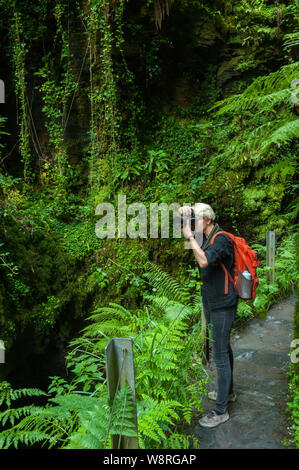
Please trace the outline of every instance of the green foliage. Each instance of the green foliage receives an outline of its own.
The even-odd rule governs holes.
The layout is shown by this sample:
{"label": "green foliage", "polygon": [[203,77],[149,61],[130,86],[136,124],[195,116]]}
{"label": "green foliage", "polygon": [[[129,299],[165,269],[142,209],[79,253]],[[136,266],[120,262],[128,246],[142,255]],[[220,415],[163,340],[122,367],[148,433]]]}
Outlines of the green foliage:
{"label": "green foliage", "polygon": [[161,298],[165,297],[168,302],[170,298],[171,299],[177,302],[186,302],[188,297],[188,293],[187,289],[182,286],[174,279],[169,275],[163,271],[163,269],[151,262],[147,262],[146,267],[147,271],[145,275],[144,275],[153,286],[156,290],[156,294]]}
{"label": "green foliage", "polygon": [[[102,448],[107,446],[109,441],[108,437],[113,434],[134,435],[135,431],[132,427],[132,405],[126,389],[120,389],[116,403],[112,406],[113,416],[109,413],[107,402],[107,391],[103,378],[104,357],[99,347],[104,331],[113,336],[126,336],[134,330],[134,338],[136,377],[136,391],[138,407],[138,423],[140,446],[147,448],[181,445],[187,447],[188,439],[178,431],[173,434],[173,430],[183,420],[190,424],[194,407],[201,410],[201,397],[205,392],[205,384],[208,378],[200,362],[194,363],[193,352],[198,349],[200,330],[198,326],[190,330],[188,324],[193,313],[191,303],[196,309],[199,303],[192,301],[189,306],[179,303],[175,299],[186,299],[186,292],[174,279],[151,264],[147,267],[151,268],[148,278],[151,284],[157,287],[158,293],[168,294],[170,298],[164,299],[155,296],[150,307],[151,319],[146,315],[136,315],[119,305],[113,304],[109,307],[99,309],[96,314],[89,318],[93,322],[84,329],[82,337],[72,343],[73,348],[67,358],[67,366],[71,369],[73,378],[70,383],[58,377],[53,377],[47,395],[55,393],[55,397],[49,399],[45,407],[30,406],[2,412],[5,425],[10,417],[11,428],[4,430],[0,435],[1,446],[6,448],[12,445],[17,446],[19,442],[28,445],[40,442],[49,447],[76,448]],[[105,337],[106,345],[109,337]]]}
{"label": "green foliage", "polygon": [[24,36],[22,15],[18,12],[14,10],[14,14],[11,20],[11,27],[10,34],[12,45],[12,60],[14,72],[14,76],[16,96],[20,104],[20,118],[19,122],[20,132],[20,152],[24,166],[24,182],[29,183],[32,179],[33,176],[32,171],[32,160],[29,139],[29,128],[27,116],[26,85],[27,76],[26,78],[25,60],[28,50]]}
{"label": "green foliage", "polygon": [[[297,450],[299,447],[299,375],[298,352],[299,326],[299,305],[298,298],[299,288],[298,277],[297,282],[293,291],[296,297],[296,301],[294,310],[293,333],[293,339],[295,344],[293,345],[295,349],[290,349],[291,360],[288,375],[288,380],[289,392],[286,410],[290,421],[289,435],[290,435],[289,441],[296,446]],[[296,245],[296,262],[297,270],[298,272],[299,261],[298,254],[299,240],[299,236],[297,232],[295,239]],[[295,357],[291,357],[293,353]]]}
{"label": "green foliage", "polygon": [[[47,394],[56,394],[45,408],[33,406],[11,409],[11,396],[15,399],[23,395],[40,395],[41,391],[13,391],[4,383],[1,390],[2,402],[10,407],[0,415],[4,425],[10,422],[12,427],[3,431],[0,436],[1,446],[5,448],[20,443],[31,445],[40,442],[50,447],[57,446],[64,448],[105,448],[109,440],[108,436],[126,429],[126,435],[135,435],[131,425],[132,407],[124,408],[124,389],[119,396],[119,406],[115,408],[115,419],[111,419],[107,403],[106,389],[103,380],[102,368],[104,364],[103,356],[98,354],[98,339],[105,331],[118,336],[132,336],[134,340],[135,356],[139,438],[141,447],[149,448],[172,447],[181,443],[182,448],[188,447],[188,439],[174,429],[183,420],[190,423],[194,408],[201,409],[201,397],[205,392],[205,384],[208,378],[200,361],[194,362],[194,353],[200,344],[199,325],[194,325],[190,333],[190,326],[193,322],[194,315],[200,310],[198,293],[188,297],[184,287],[152,263],[147,264],[148,273],[146,277],[156,290],[156,295],[151,297],[150,318],[146,315],[136,315],[116,304],[101,309],[89,319],[93,321],[83,332],[82,338],[72,343],[75,347],[67,358],[68,364],[75,377],[69,385],[64,379],[53,377]],[[288,237],[277,251],[279,259],[277,271],[279,289],[273,289],[273,285],[265,286],[261,275],[262,292],[257,295],[264,295],[268,303],[262,307],[266,310],[276,291],[288,290],[294,272],[290,268],[294,256],[293,237]],[[245,317],[250,313],[243,304],[238,313]],[[254,248],[263,253],[264,247],[255,244]],[[254,305],[256,310],[260,310],[260,305]],[[131,334],[134,328],[135,337]]]}
{"label": "green foliage", "polygon": [[[118,392],[113,411],[107,421],[107,417],[109,409],[103,398],[102,399],[87,397],[79,397],[83,404],[78,413],[78,418],[79,424],[76,432],[70,435],[68,444],[62,448],[71,449],[100,449],[109,447],[109,444],[111,435],[116,435],[132,437],[136,436],[136,432],[132,424],[133,412],[133,405],[131,391],[128,386],[124,386]],[[64,401],[69,407],[69,400],[65,397],[61,397],[55,401],[61,405]]]}
{"label": "green foliage", "polygon": [[288,373],[289,381],[288,385],[289,389],[289,395],[286,410],[289,416],[291,421],[291,425],[289,431],[290,441],[295,444],[296,448],[299,449],[299,393],[298,391],[299,387],[298,368],[295,367],[295,364],[291,363],[290,368]]}
{"label": "green foliage", "polygon": [[230,96],[229,98],[217,102],[211,109],[220,108],[217,112],[218,117],[225,113],[251,114],[253,111],[257,117],[267,115],[276,112],[277,107],[284,105],[284,113],[276,119],[273,119],[269,122],[266,121],[259,124],[249,135],[246,143],[245,148],[253,153],[252,162],[263,157],[273,144],[280,146],[293,139],[299,135],[298,124],[298,119],[294,119],[291,111],[293,104],[291,100],[291,94],[293,90],[290,87],[291,81],[297,77],[299,63],[297,62],[282,67],[277,71],[263,77],[256,78],[248,88],[243,93]]}
{"label": "green foliage", "polygon": [[57,29],[54,38],[54,51],[56,46],[60,47],[60,61],[59,80],[55,74],[55,61],[56,57],[49,51],[43,58],[43,66],[35,73],[42,81],[36,88],[41,92],[44,105],[42,110],[46,117],[45,125],[49,134],[49,142],[53,159],[53,163],[48,159],[44,159],[41,165],[40,175],[42,184],[48,184],[51,179],[55,187],[54,192],[54,200],[60,199],[61,202],[66,202],[66,196],[65,191],[69,180],[70,172],[64,138],[69,116],[70,99],[77,87],[72,70],[71,65],[72,56],[65,26],[68,21],[67,4],[62,1],[57,3],[54,7],[53,14],[56,20]]}
{"label": "green foliage", "polygon": [[[97,385],[93,393],[75,390],[76,386],[84,380],[84,375],[80,369],[79,375],[74,379],[72,384],[68,384],[62,379],[54,377],[47,395],[56,392],[55,398],[49,398],[46,407],[31,405],[19,408],[11,408],[11,402],[25,396],[40,396],[46,394],[40,390],[34,389],[27,389],[13,390],[9,383],[2,382],[0,388],[0,407],[4,402],[8,408],[0,414],[0,421],[3,427],[10,422],[10,427],[0,432],[0,448],[18,447],[19,443],[30,446],[38,442],[50,448],[55,447],[71,449],[81,448],[98,449],[110,447],[111,435],[118,434],[125,436],[136,436],[132,422],[133,414],[131,389],[126,385],[118,391],[113,404],[109,404],[106,387]],[[85,363],[85,368],[89,370],[95,383],[99,384],[99,378],[91,366]],[[84,362],[86,354],[76,359]],[[85,379],[85,385],[89,381]],[[76,367],[73,372],[77,373]]]}
{"label": "green foliage", "polygon": [[94,321],[84,329],[85,336],[92,338],[100,338],[96,344],[97,349],[100,351],[104,351],[105,346],[111,337],[127,337],[131,336],[136,328],[137,317],[128,310],[121,306],[110,302],[109,307],[98,308],[88,319]]}
{"label": "green foliage", "polygon": [[44,330],[48,330],[55,325],[57,319],[57,315],[60,310],[61,306],[61,300],[54,296],[48,296],[47,301],[38,306],[38,309],[34,309],[34,311],[32,314],[32,318],[36,325],[36,332],[40,332]]}
{"label": "green foliage", "polygon": [[[170,445],[174,424],[183,420],[189,424],[194,409],[201,409],[201,398],[205,391],[205,384],[208,378],[200,362],[194,363],[193,355],[195,351],[199,351],[200,339],[200,325],[194,325],[190,331],[190,324],[199,311],[198,296],[193,297],[187,294],[187,290],[170,276],[152,263],[148,263],[146,267],[148,271],[146,277],[155,290],[155,296],[146,296],[151,302],[149,319],[144,315],[141,330],[134,342],[136,349],[136,389],[139,413],[138,419],[140,436],[142,446],[146,448],[153,448]],[[179,441],[183,442],[183,435],[176,434]]]}
{"label": "green foliage", "polygon": [[[3,129],[7,120],[7,118],[3,116],[0,116],[0,135],[10,135],[9,133],[4,130]],[[0,141],[0,156],[1,154],[1,149],[5,148],[4,147],[4,146]],[[3,176],[1,172],[0,175],[1,180],[5,177]],[[2,180],[1,182],[1,188],[2,186]]]}
{"label": "green foliage", "polygon": [[[75,2],[38,0],[33,4],[1,0],[3,38],[8,38],[7,58],[11,67],[17,106],[18,146],[5,149],[1,143],[1,227],[0,266],[3,282],[0,286],[0,321],[5,321],[1,336],[9,346],[27,328],[34,328],[36,344],[32,345],[34,352],[43,351],[55,330],[66,340],[77,320],[86,315],[91,322],[67,359],[75,377],[71,382],[54,376],[48,393],[56,395],[45,407],[23,407],[4,411],[3,426],[11,425],[15,430],[3,435],[3,446],[40,443],[53,447],[101,448],[107,438],[104,428],[110,415],[105,397],[103,347],[112,336],[129,336],[134,340],[141,447],[188,447],[188,439],[181,432],[182,422],[190,423],[194,408],[200,409],[206,376],[201,363],[194,360],[194,350],[199,354],[201,297],[195,270],[185,268],[190,261],[178,245],[152,241],[120,240],[99,241],[94,234],[94,207],[97,203],[116,200],[117,193],[127,194],[130,201],[181,203],[201,200],[211,204],[227,227],[251,239],[263,236],[268,228],[283,233],[296,218],[296,163],[298,124],[293,107],[291,81],[298,77],[296,17],[296,5],[263,1],[170,2],[170,14],[159,31],[155,30],[152,0],[139,2],[137,12],[131,2],[102,0]],[[267,268],[259,269],[260,285],[255,303],[239,302],[238,317],[241,322],[256,312],[263,316],[274,301],[289,291],[292,282],[296,282],[293,244],[284,240],[276,256],[276,280],[274,284],[266,283]],[[161,259],[161,266],[169,266],[170,276],[152,263],[148,259]],[[0,117],[0,133],[4,134],[5,118]],[[130,409],[124,411],[124,420],[130,417]]]}
{"label": "green foliage", "polygon": [[6,251],[3,251],[4,247],[4,243],[0,243],[0,266],[5,272],[5,276],[7,280],[8,286],[9,286],[8,295],[11,299],[17,303],[19,298],[25,296],[29,292],[30,288],[21,281],[18,277],[19,266],[15,265],[13,261],[9,261],[9,257],[10,253]]}
{"label": "green foliage", "polygon": [[11,386],[8,382],[1,382],[0,387],[0,407],[4,402],[9,409],[13,400],[14,401],[22,397],[27,396],[31,397],[34,396],[41,396],[46,394],[42,391],[38,389],[32,388],[25,388],[21,389],[13,390]]}

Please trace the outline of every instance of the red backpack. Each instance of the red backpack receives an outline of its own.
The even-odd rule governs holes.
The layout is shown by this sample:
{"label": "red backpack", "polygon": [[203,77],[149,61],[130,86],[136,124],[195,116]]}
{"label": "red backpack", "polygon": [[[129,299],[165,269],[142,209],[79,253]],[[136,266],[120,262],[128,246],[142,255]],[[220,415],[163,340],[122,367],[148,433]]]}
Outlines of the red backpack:
{"label": "red backpack", "polygon": [[[213,236],[210,244],[212,245],[217,235],[224,233],[229,237],[232,243],[234,252],[233,278],[222,262],[220,264],[225,273],[225,294],[228,294],[228,279],[229,279],[237,292],[239,297],[244,300],[249,300],[255,297],[258,284],[258,279],[256,275],[256,271],[257,267],[261,266],[261,262],[258,259],[257,253],[251,248],[247,244],[244,238],[238,237],[228,232],[220,231]],[[243,271],[247,268],[251,276],[251,280],[247,280],[243,275]]]}

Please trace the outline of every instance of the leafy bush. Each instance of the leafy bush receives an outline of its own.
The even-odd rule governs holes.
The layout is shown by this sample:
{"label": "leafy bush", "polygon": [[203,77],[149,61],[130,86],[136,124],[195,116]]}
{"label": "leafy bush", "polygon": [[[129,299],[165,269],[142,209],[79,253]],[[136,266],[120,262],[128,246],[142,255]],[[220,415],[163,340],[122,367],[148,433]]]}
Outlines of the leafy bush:
{"label": "leafy bush", "polygon": [[[289,371],[288,375],[289,381],[289,393],[287,405],[287,412],[289,416],[290,420],[290,441],[296,445],[296,448],[299,448],[299,374],[298,351],[298,344],[295,343],[295,351],[291,351],[291,359]],[[298,299],[299,287],[297,282],[295,293],[297,299],[294,311],[293,339],[298,341],[299,337],[299,303]],[[297,269],[299,266],[299,236],[297,232],[296,239],[296,259]],[[295,357],[292,357],[293,352],[294,354]]]}

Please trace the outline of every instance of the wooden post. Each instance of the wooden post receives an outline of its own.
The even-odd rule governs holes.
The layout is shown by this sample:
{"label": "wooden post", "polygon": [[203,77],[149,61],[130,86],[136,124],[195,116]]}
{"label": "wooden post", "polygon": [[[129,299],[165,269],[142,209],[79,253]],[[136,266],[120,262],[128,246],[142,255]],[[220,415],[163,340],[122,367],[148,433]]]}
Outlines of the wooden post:
{"label": "wooden post", "polygon": [[[133,403],[134,409],[134,414],[133,423],[137,433],[137,414],[136,405],[135,382],[134,368],[133,351],[133,343],[131,339],[127,338],[112,338],[105,348],[106,362],[106,369],[108,389],[109,399],[114,400],[117,391],[123,387],[127,382],[132,392]],[[138,437],[121,436],[117,435],[112,435],[111,440],[113,449],[138,449]]]}
{"label": "wooden post", "polygon": [[202,351],[202,362],[205,366],[209,360],[209,346],[208,331],[205,317],[203,308],[202,306],[201,317],[201,331]]}
{"label": "wooden post", "polygon": [[0,341],[0,365],[1,363],[4,364],[5,362],[5,348],[4,343],[1,339]]}
{"label": "wooden post", "polygon": [[3,104],[5,103],[5,85],[3,80],[0,80],[0,103]]}
{"label": "wooden post", "polygon": [[275,232],[273,231],[267,231],[266,236],[266,266],[272,267],[271,268],[271,269],[267,274],[267,278],[268,282],[274,282],[275,278]]}

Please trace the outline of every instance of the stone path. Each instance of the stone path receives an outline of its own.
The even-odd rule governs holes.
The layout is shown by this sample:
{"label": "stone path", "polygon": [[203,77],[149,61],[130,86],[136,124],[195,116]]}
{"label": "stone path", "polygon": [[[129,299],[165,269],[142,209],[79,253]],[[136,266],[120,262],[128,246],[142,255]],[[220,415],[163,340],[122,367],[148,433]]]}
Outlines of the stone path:
{"label": "stone path", "polygon": [[[258,318],[254,319],[242,330],[237,331],[232,337],[231,343],[234,355],[234,386],[238,401],[229,404],[230,420],[213,429],[202,428],[198,423],[198,415],[192,427],[192,432],[200,439],[200,449],[277,449],[286,448],[281,442],[288,437],[287,427],[288,425],[285,411],[288,391],[287,378],[286,373],[289,369],[289,360],[290,345],[292,338],[293,316],[295,301],[294,297],[290,297],[280,302],[270,309],[265,321]],[[207,368],[212,381],[208,385],[209,390],[215,389],[216,377],[215,363],[211,360]],[[205,413],[213,409],[215,403],[204,396],[203,407]]]}

